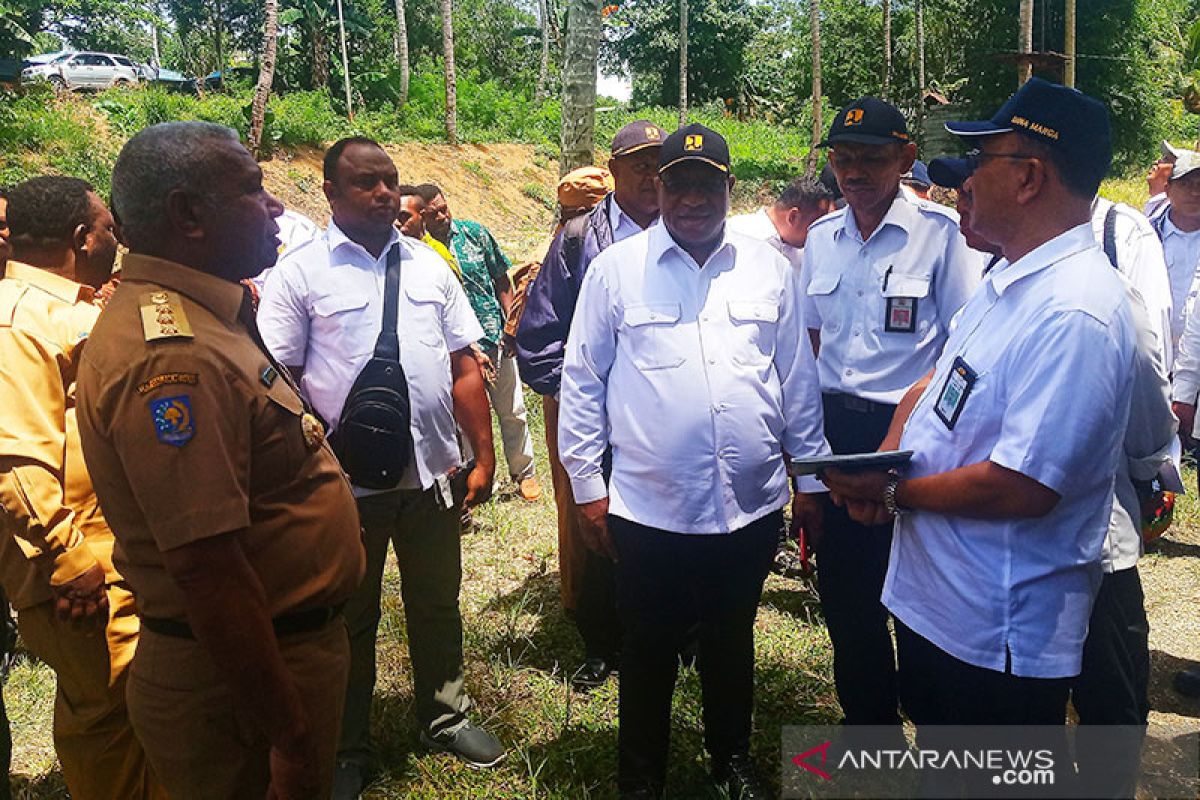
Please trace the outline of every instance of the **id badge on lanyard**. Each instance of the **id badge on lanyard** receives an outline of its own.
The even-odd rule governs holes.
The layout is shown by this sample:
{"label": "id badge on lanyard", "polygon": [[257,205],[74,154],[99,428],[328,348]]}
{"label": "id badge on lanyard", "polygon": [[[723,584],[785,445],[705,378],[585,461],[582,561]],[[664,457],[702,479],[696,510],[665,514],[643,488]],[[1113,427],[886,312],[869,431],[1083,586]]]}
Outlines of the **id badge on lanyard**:
{"label": "id badge on lanyard", "polygon": [[953,430],[977,379],[976,373],[965,361],[962,357],[958,356],[955,360],[935,404],[935,412],[949,430]]}

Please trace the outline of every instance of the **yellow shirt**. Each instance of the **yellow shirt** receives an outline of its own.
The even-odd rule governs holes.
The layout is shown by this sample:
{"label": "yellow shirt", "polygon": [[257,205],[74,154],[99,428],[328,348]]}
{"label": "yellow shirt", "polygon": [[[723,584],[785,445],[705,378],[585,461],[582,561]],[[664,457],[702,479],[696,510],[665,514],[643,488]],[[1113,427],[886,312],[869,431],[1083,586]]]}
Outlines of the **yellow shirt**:
{"label": "yellow shirt", "polygon": [[446,246],[426,232],[421,241],[430,246],[445,260],[461,283],[463,280],[463,274],[456,258]]}
{"label": "yellow shirt", "polygon": [[111,584],[122,579],[112,565],[113,538],[101,512],[83,458],[76,419],[75,378],[81,352],[100,311],[93,303],[93,290],[45,270],[10,260],[0,286],[0,507],[0,581],[18,610],[52,599],[51,586],[68,582],[99,562]]}

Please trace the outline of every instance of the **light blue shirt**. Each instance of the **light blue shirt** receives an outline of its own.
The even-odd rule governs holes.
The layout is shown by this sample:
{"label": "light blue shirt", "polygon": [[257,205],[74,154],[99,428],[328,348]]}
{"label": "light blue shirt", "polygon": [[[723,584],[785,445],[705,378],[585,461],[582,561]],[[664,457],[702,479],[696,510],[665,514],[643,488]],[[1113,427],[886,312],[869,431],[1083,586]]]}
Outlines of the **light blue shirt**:
{"label": "light blue shirt", "polygon": [[[957,214],[932,202],[910,198],[901,190],[877,229],[864,241],[849,206],[824,217],[811,226],[806,244],[802,277],[805,318],[809,328],[820,330],[819,373],[823,392],[848,394],[882,403],[897,404],[907,389],[931,369],[944,344],[950,321],[979,283],[985,262],[982,254],[969,248],[958,229]],[[915,318],[911,331],[887,331],[889,304],[915,302]]]}
{"label": "light blue shirt", "polygon": [[[578,504],[609,497],[610,513],[646,526],[680,533],[711,534],[735,531],[780,508],[790,499],[782,451],[797,456],[827,454],[815,361],[805,333],[795,271],[770,245],[727,231],[717,249],[702,266],[675,243],[664,225],[657,223],[644,232],[607,248],[592,262],[584,279],[567,345],[560,395],[559,450]],[[607,487],[601,473],[601,458],[611,443],[613,473]]]}
{"label": "light blue shirt", "polygon": [[[1101,549],[1108,532],[1116,469],[1129,414],[1135,355],[1135,334],[1126,286],[1095,242],[1089,225],[1082,225],[1047,242],[1013,264],[1001,260],[963,310],[937,364],[936,373],[906,424],[900,447],[916,451],[907,474],[911,477],[934,475],[986,461],[1020,472],[1056,492],[1061,499],[1050,513],[1038,519],[979,519],[919,511],[898,516],[882,599],[898,620],[955,658],[986,669],[1004,671],[1009,654],[1013,675],[1055,679],[1078,674],[1092,603],[1101,578]],[[977,376],[952,431],[935,411],[953,365],[961,358]]]}
{"label": "light blue shirt", "polygon": [[1169,211],[1154,218],[1153,224],[1161,239],[1166,262],[1172,300],[1171,330],[1173,341],[1177,347],[1185,327],[1187,317],[1191,312],[1199,288],[1196,284],[1197,269],[1200,264],[1200,230],[1189,232],[1182,231],[1172,222]]}

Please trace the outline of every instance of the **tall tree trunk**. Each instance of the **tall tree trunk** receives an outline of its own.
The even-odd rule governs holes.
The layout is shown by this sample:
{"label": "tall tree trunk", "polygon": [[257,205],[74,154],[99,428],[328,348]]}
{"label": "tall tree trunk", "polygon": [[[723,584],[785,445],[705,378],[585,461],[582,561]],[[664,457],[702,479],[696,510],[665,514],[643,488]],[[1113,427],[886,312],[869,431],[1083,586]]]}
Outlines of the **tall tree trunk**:
{"label": "tall tree trunk", "polygon": [[818,157],[817,145],[823,137],[822,88],[820,12],[820,0],[809,0],[809,10],[812,44],[812,137],[807,161],[806,174],[810,177],[815,176]]}
{"label": "tall tree trunk", "polygon": [[312,68],[312,88],[316,90],[328,90],[330,74],[328,44],[324,25],[322,20],[317,20],[312,23],[310,32]]}
{"label": "tall tree trunk", "polygon": [[395,14],[397,23],[396,42],[396,56],[400,70],[400,105],[405,105],[408,99],[410,82],[410,63],[408,35],[404,0],[394,0]]}
{"label": "tall tree trunk", "polygon": [[915,17],[916,43],[918,59],[918,104],[923,106],[923,94],[926,88],[925,32],[923,4],[922,0],[915,0]]}
{"label": "tall tree trunk", "polygon": [[882,0],[884,70],[881,95],[883,99],[888,100],[890,93],[892,74],[891,8],[891,0]]}
{"label": "tall tree trunk", "polygon": [[[1034,4],[1034,0],[1021,0],[1019,15],[1019,29],[1018,52],[1026,54],[1032,53]],[[1027,61],[1019,64],[1018,71],[1018,86],[1022,85],[1032,77],[1032,63]]]}
{"label": "tall tree trunk", "polygon": [[214,0],[213,7],[214,46],[218,77],[217,84],[223,89],[225,81],[225,61],[222,30],[224,17],[222,3],[218,0]]}
{"label": "tall tree trunk", "polygon": [[549,65],[550,39],[547,0],[538,0],[539,19],[541,30],[541,51],[538,82],[535,95],[535,99],[540,103],[546,98],[547,92]]}
{"label": "tall tree trunk", "polygon": [[1066,60],[1064,72],[1064,85],[1074,88],[1076,81],[1076,0],[1065,0],[1065,8],[1064,53]]}
{"label": "tall tree trunk", "polygon": [[445,125],[447,140],[452,146],[458,146],[456,81],[454,55],[453,20],[453,0],[441,0],[443,40],[445,83]]}
{"label": "tall tree trunk", "polygon": [[688,0],[679,0],[680,22],[679,34],[680,38],[680,88],[679,111],[679,126],[685,126],[687,121],[688,100]]}
{"label": "tall tree trunk", "polygon": [[267,106],[271,91],[276,66],[278,23],[278,0],[264,0],[265,26],[263,47],[260,56],[260,70],[253,101],[249,137],[249,148],[260,161],[271,147],[262,148],[262,137]]}
{"label": "tall tree trunk", "polygon": [[408,85],[410,74],[410,68],[408,64],[408,20],[404,15],[404,0],[395,0],[396,10],[396,64],[400,65],[400,103],[403,107],[408,101]]}
{"label": "tall tree trunk", "polygon": [[600,10],[600,0],[568,0],[565,49],[562,73],[562,104],[560,150],[560,176],[579,167],[592,165],[594,160],[594,144],[597,65],[602,24]]}
{"label": "tall tree trunk", "polygon": [[152,44],[154,63],[156,70],[162,67],[161,44],[160,33],[161,17],[158,0],[154,0],[150,3]]}
{"label": "tall tree trunk", "polygon": [[340,45],[344,83],[345,100],[348,118],[353,121],[353,113],[347,43],[342,0],[337,0],[337,9]]}

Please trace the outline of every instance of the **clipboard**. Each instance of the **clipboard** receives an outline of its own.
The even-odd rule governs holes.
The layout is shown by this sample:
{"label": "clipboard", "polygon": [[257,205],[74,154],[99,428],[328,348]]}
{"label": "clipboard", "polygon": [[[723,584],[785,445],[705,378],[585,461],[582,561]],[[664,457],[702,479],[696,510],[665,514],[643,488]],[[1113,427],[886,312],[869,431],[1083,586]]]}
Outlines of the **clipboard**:
{"label": "clipboard", "polygon": [[856,471],[878,470],[882,471],[907,464],[913,455],[913,450],[887,451],[865,453],[809,457],[792,459],[788,465],[788,473],[793,476],[815,475],[818,471],[830,468],[851,472]]}

